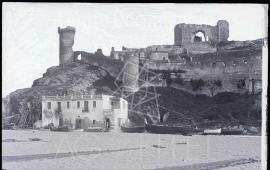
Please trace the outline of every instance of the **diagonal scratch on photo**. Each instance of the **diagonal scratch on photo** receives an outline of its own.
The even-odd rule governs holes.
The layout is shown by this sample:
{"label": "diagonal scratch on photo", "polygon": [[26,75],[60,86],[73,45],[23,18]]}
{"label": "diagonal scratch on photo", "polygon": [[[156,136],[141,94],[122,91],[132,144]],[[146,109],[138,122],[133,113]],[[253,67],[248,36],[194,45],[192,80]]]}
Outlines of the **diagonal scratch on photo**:
{"label": "diagonal scratch on photo", "polygon": [[266,169],[267,138],[266,119],[268,56],[268,4],[199,4],[155,3],[151,4],[103,3],[3,3],[2,42],[2,78],[2,170],[34,170],[38,169],[55,170],[207,170],[217,169],[232,170],[244,169],[251,170]]}

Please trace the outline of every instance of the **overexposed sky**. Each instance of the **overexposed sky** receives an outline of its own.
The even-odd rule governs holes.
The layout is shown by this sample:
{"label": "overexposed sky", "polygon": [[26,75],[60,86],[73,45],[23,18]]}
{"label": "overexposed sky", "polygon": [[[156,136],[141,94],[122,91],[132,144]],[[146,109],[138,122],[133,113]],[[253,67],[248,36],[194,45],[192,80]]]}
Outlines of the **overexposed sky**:
{"label": "overexposed sky", "polygon": [[173,44],[174,40],[174,26],[179,23],[201,24],[216,25],[217,21],[221,19],[225,19],[229,22],[230,32],[229,40],[250,40],[265,37],[267,32],[266,26],[268,6],[260,4],[152,4],[109,4],[67,3],[3,3],[2,18],[2,70],[2,97],[17,89],[31,87],[33,80],[40,78],[47,68],[58,65],[59,61],[59,45],[57,27],[61,27],[72,26],[76,27],[74,50],[82,50],[90,52],[94,52],[97,48],[101,48],[104,54],[109,55],[112,45],[116,50],[120,50],[122,46],[138,48],[151,45],[166,44]]}

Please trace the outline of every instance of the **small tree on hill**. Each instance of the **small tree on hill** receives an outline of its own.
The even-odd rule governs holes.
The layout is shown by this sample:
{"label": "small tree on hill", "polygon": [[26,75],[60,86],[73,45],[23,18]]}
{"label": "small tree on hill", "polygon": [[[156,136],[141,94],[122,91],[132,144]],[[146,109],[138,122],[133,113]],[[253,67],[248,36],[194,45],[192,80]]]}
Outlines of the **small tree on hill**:
{"label": "small tree on hill", "polygon": [[201,79],[191,79],[190,83],[192,87],[193,92],[194,91],[197,91],[199,88],[204,86],[205,84],[205,82]]}

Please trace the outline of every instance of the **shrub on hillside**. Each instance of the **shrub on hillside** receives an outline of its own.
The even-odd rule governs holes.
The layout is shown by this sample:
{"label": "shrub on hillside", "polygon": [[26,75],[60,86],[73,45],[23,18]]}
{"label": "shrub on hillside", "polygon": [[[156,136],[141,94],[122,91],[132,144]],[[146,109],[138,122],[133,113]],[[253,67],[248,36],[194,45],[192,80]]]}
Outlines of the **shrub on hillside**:
{"label": "shrub on hillside", "polygon": [[204,86],[205,84],[205,82],[201,79],[191,79],[190,83],[192,87],[193,92],[194,91],[197,91],[199,88]]}
{"label": "shrub on hillside", "polygon": [[240,89],[244,89],[246,85],[245,84],[245,80],[244,79],[240,79],[237,83],[237,88]]}
{"label": "shrub on hillside", "polygon": [[221,80],[217,80],[215,81],[214,82],[215,86],[220,87],[222,87],[222,81]]}

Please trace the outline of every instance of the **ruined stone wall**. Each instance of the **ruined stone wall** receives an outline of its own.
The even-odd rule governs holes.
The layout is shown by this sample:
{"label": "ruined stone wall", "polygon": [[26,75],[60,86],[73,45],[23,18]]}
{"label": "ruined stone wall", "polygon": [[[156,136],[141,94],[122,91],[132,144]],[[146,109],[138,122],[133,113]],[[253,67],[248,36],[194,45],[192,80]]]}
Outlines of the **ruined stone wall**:
{"label": "ruined stone wall", "polygon": [[223,20],[219,20],[216,27],[217,27],[218,35],[218,41],[221,42],[227,41],[227,40],[229,36],[229,23],[227,21]]}
{"label": "ruined stone wall", "polygon": [[59,26],[58,28],[59,38],[59,64],[62,65],[71,62],[73,59],[73,51],[72,47],[74,43],[75,28],[73,27],[68,26],[68,27],[62,29],[61,30]]}
{"label": "ruined stone wall", "polygon": [[174,44],[178,46],[183,46],[188,45],[194,43],[195,34],[198,32],[202,32],[204,34],[206,41],[207,42],[211,44],[211,43],[215,43],[224,41],[228,41],[227,40],[229,36],[229,24],[228,22],[224,20],[219,20],[216,26],[207,25],[203,24],[202,25],[192,24],[184,24],[186,23],[177,24],[174,29]]}
{"label": "ruined stone wall", "polygon": [[[93,65],[101,68],[109,72],[112,76],[117,77],[122,70],[124,65],[124,64],[122,61],[113,59],[113,58],[108,57],[104,56],[97,56],[97,55],[93,53],[89,53],[81,51],[76,51],[74,52],[74,56],[73,58],[74,62],[84,63]],[[79,57],[80,55],[80,59],[79,61]]]}
{"label": "ruined stone wall", "polygon": [[150,59],[151,60],[162,60],[167,61],[168,59],[168,53],[166,52],[153,52],[152,54],[151,52]]}
{"label": "ruined stone wall", "polygon": [[[196,56],[190,55],[190,62],[185,61],[173,63],[171,62],[165,62],[147,61],[148,67],[149,69],[158,70],[182,70],[191,71],[195,69],[207,70],[211,68],[214,68],[220,71],[229,73],[240,72],[246,72],[246,74],[254,72],[256,72],[260,73],[261,71],[261,63],[262,61],[261,56],[261,52],[257,53],[259,54],[249,55],[247,54],[243,56],[234,57],[228,56],[226,55],[231,55],[230,53],[222,55],[217,55],[219,54],[214,55]],[[210,71],[205,74],[210,74],[211,72]]]}
{"label": "ruined stone wall", "polygon": [[[181,73],[181,78],[185,81],[190,81],[193,79],[201,79],[204,81],[220,80],[222,84],[222,87],[215,87],[214,91],[214,95],[219,92],[223,92],[227,91],[231,92],[244,93],[246,92],[255,93],[261,90],[262,58],[262,52],[260,48],[254,49],[235,51],[229,51],[210,54],[188,55],[190,58],[190,62],[174,63],[150,62],[146,63],[149,69],[156,70],[168,70],[175,71],[179,70],[186,71],[185,73]],[[212,92],[209,86],[205,86],[193,93],[197,94],[205,94],[211,96]],[[186,87],[178,87],[181,89],[193,90]],[[243,87],[239,87],[239,82],[243,81]],[[174,86],[178,86],[174,84]]]}
{"label": "ruined stone wall", "polygon": [[187,45],[186,46],[188,49],[188,53],[195,54],[213,53],[217,51],[217,48],[213,47],[206,43],[202,42],[200,43],[199,43]]}
{"label": "ruined stone wall", "polygon": [[157,70],[177,70],[186,69],[189,67],[184,63],[173,63],[157,62],[147,62],[146,65],[147,63],[147,67],[148,69]]}

